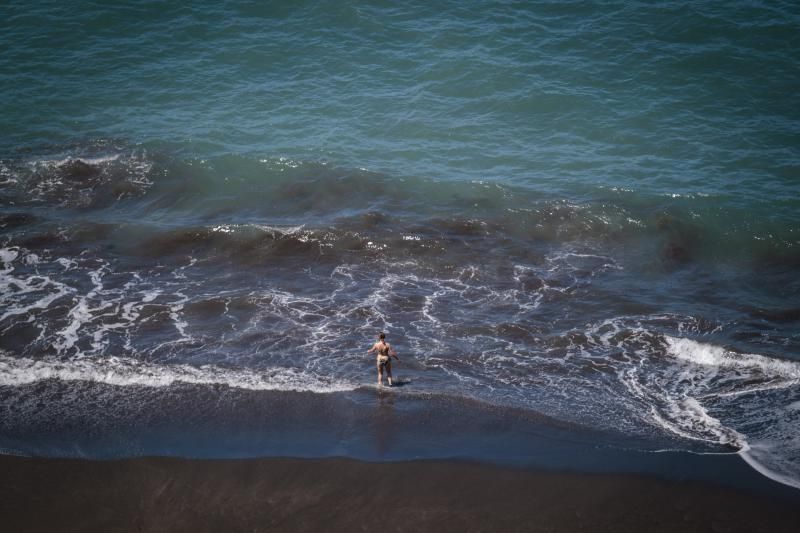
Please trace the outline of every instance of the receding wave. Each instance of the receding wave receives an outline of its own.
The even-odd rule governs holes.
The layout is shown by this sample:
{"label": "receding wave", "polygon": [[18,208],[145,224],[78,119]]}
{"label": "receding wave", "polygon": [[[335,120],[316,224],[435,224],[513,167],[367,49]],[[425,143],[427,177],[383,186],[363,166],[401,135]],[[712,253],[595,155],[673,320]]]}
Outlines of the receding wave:
{"label": "receding wave", "polygon": [[[642,417],[652,425],[680,438],[718,444],[738,452],[755,468],[765,475],[782,483],[800,488],[800,463],[796,447],[800,417],[797,388],[800,383],[800,362],[731,351],[722,347],[689,339],[656,334],[651,345],[635,350],[643,357],[619,366],[617,373],[626,390],[624,401],[640,405],[637,409]],[[637,339],[634,344],[651,333],[642,330],[627,342]],[[666,360],[660,361],[662,351],[652,348],[663,344]]]}

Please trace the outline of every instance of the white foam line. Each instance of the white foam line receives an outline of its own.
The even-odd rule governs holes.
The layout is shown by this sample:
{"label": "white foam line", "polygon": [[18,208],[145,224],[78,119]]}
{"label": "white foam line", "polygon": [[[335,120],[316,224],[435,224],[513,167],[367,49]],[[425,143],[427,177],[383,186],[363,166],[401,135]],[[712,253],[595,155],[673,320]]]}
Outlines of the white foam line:
{"label": "white foam line", "polygon": [[118,160],[120,158],[120,154],[112,154],[114,155],[95,157],[66,157],[62,159],[43,159],[31,161],[29,164],[34,168],[43,167],[60,167],[71,163],[80,162],[89,165],[97,165]]}
{"label": "white foam line", "polygon": [[664,449],[648,450],[643,450],[631,449],[645,453],[684,453],[692,455],[703,456],[716,456],[737,455],[741,455],[741,450],[730,452],[707,452],[688,450],[683,449],[679,448],[662,448]]}
{"label": "white foam line", "polygon": [[210,364],[198,367],[187,365],[162,365],[121,357],[111,357],[99,359],[83,358],[77,360],[63,361],[54,358],[34,359],[24,357],[18,358],[0,355],[0,386],[20,386],[47,380],[94,382],[117,386],[141,386],[153,388],[163,388],[178,383],[202,385],[225,385],[239,389],[328,393],[355,390],[357,385],[316,375],[300,369],[275,367],[261,371],[224,369]]}
{"label": "white foam line", "polygon": [[769,468],[757,460],[754,456],[758,451],[758,445],[754,445],[746,449],[741,450],[739,454],[748,465],[763,475],[777,482],[796,488],[800,489],[800,480],[793,478]]}
{"label": "white foam line", "polygon": [[732,397],[760,392],[773,391],[800,385],[800,380],[790,380],[776,383],[772,380],[764,386],[761,386],[726,392],[717,393],[713,393],[701,396],[700,398],[717,398]]}
{"label": "white foam line", "polygon": [[296,234],[300,232],[305,228],[305,224],[298,225],[294,226],[276,226],[260,224],[254,224],[251,226],[261,229],[261,230],[275,234],[276,233],[282,235],[292,235]]}

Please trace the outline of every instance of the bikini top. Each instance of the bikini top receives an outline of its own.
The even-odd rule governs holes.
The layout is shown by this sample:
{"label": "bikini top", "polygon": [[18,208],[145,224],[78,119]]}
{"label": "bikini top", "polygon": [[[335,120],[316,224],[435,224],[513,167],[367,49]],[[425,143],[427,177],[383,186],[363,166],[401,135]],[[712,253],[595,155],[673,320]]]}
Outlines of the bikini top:
{"label": "bikini top", "polygon": [[389,354],[389,348],[388,344],[383,343],[377,350],[379,356],[383,357],[387,357]]}

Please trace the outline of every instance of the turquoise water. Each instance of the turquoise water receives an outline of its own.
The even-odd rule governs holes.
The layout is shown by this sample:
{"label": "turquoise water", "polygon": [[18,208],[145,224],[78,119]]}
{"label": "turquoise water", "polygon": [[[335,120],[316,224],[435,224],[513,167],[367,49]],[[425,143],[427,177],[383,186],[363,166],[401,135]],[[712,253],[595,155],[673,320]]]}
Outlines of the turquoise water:
{"label": "turquoise water", "polygon": [[123,7],[77,2],[33,2],[3,7],[2,108],[2,151],[97,138],[116,138],[149,146],[166,144],[194,157],[228,154],[324,161],[406,177],[454,180],[491,180],[567,194],[590,194],[599,186],[629,189],[646,194],[710,194],[735,203],[776,202],[787,216],[798,207],[779,203],[797,199],[799,110],[793,97],[800,89],[800,9],[792,2],[698,2],[694,3],[578,2],[529,4],[506,2],[404,2],[402,6],[354,2],[285,2],[266,5],[215,1],[184,8],[165,2],[135,2]]}
{"label": "turquoise water", "polygon": [[[375,372],[363,353],[379,329],[403,352],[401,396],[432,395],[533,412],[640,449],[740,454],[757,471],[791,486],[800,487],[800,460],[796,446],[800,416],[800,106],[800,7],[791,2],[593,2],[554,3],[470,2],[381,4],[360,2],[206,3],[131,2],[106,6],[88,2],[16,3],[0,7],[0,299],[0,402],[13,414],[0,421],[0,448],[70,454],[70,439],[50,435],[58,425],[103,427],[112,416],[146,432],[145,397],[169,397],[191,411],[187,383],[202,397],[214,388],[344,395],[356,403]],[[163,453],[166,440],[154,429],[140,453]],[[42,433],[56,443],[37,448]],[[111,415],[97,405],[117,405]],[[221,443],[217,455],[234,454]]]}

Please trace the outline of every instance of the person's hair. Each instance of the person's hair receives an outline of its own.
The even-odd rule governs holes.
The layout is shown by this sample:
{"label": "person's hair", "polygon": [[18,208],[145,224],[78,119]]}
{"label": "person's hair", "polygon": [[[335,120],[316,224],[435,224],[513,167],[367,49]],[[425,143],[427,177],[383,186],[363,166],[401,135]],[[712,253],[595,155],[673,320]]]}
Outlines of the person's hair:
{"label": "person's hair", "polygon": [[386,336],[385,333],[381,332],[379,335],[379,338],[382,340],[384,340]]}

